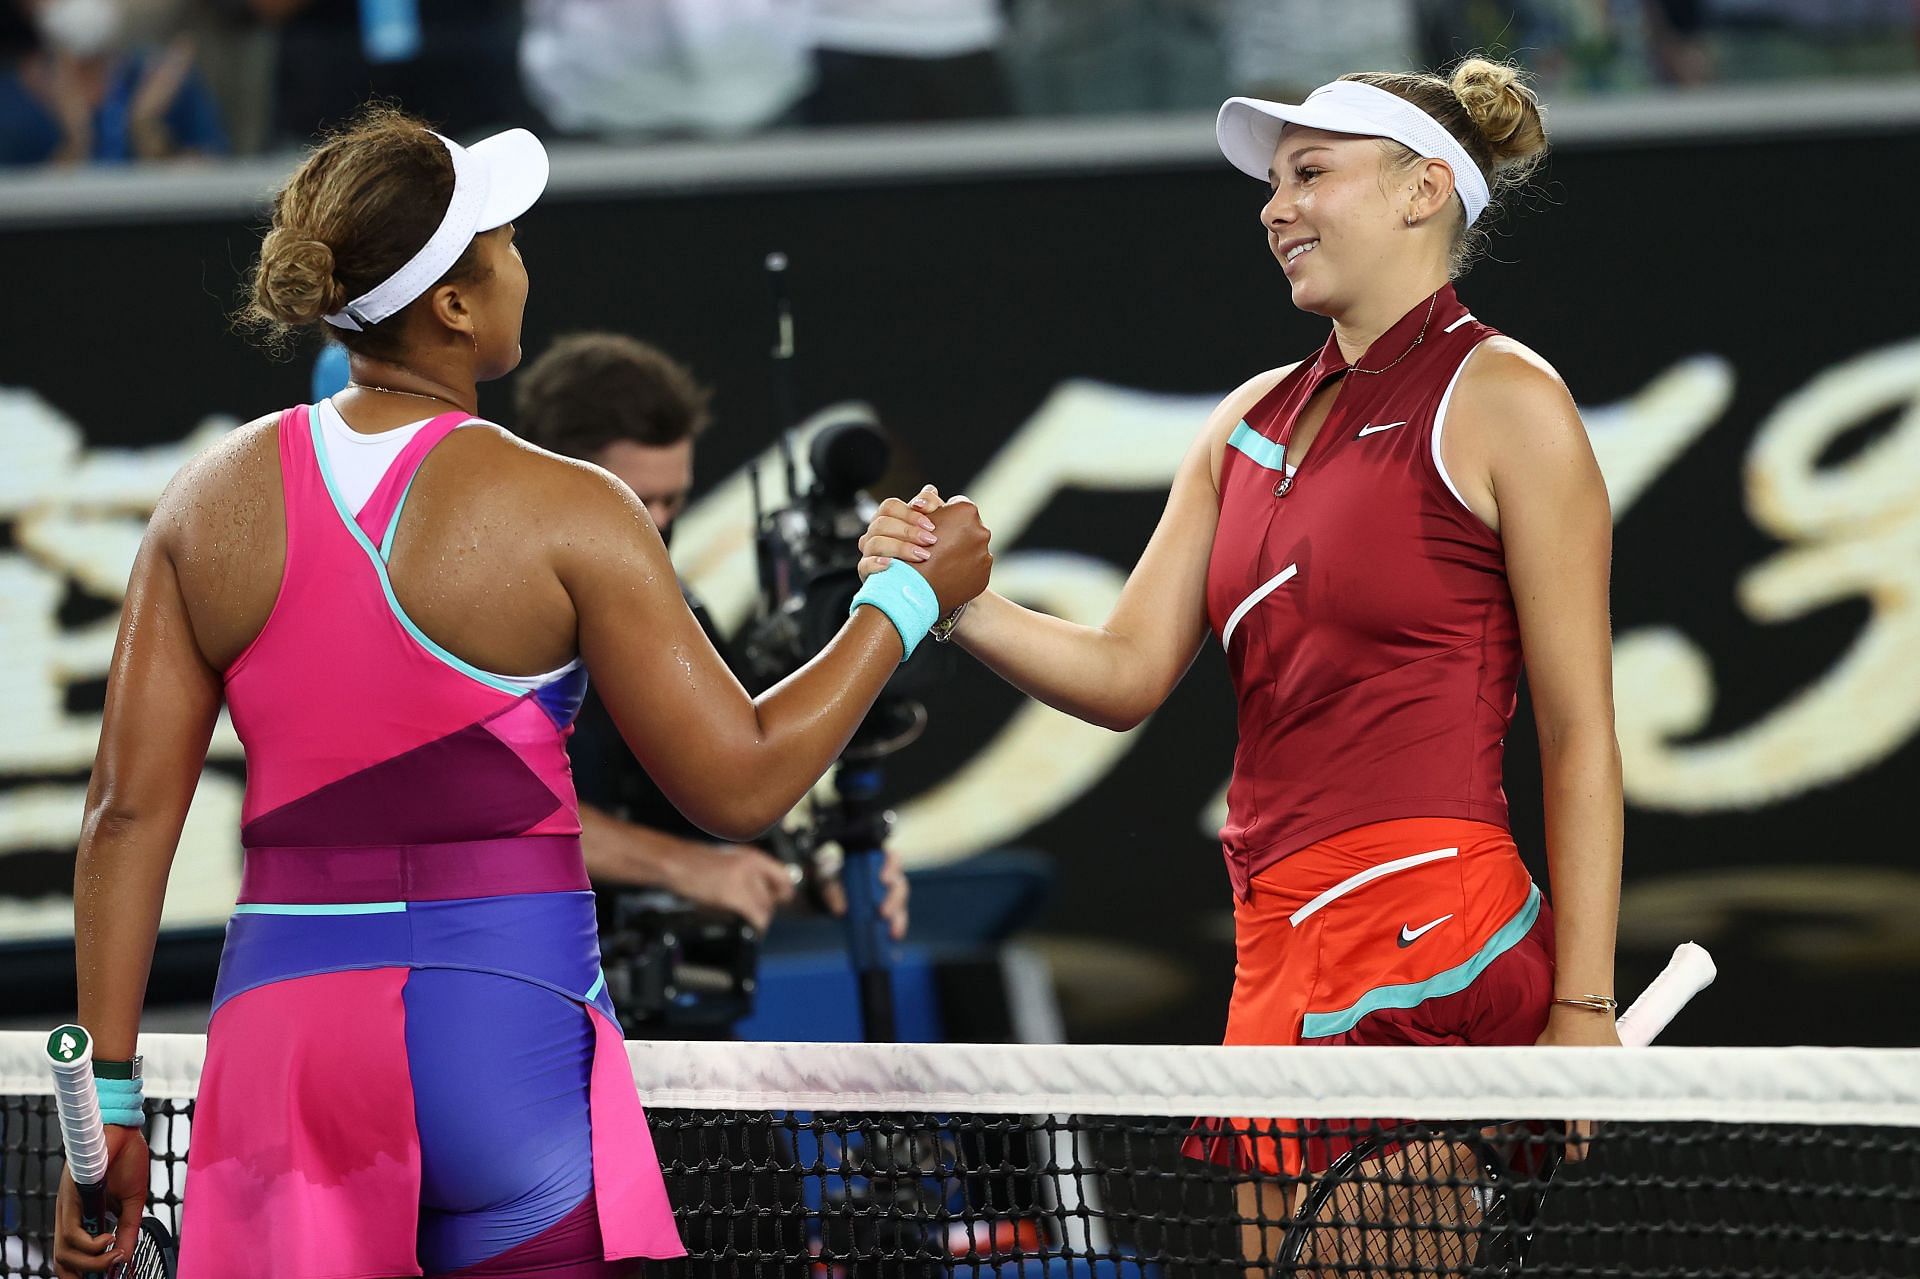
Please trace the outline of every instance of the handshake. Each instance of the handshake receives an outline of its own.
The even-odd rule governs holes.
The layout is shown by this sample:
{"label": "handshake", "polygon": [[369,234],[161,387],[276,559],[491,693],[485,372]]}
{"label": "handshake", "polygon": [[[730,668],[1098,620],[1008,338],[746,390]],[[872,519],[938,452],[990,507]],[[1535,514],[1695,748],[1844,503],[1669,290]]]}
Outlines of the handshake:
{"label": "handshake", "polygon": [[891,497],[881,504],[858,545],[861,555],[857,570],[863,583],[898,560],[913,567],[932,589],[938,600],[940,618],[947,619],[988,588],[993,558],[990,549],[990,534],[973,503],[962,495],[943,500],[933,485],[927,485],[910,502]]}

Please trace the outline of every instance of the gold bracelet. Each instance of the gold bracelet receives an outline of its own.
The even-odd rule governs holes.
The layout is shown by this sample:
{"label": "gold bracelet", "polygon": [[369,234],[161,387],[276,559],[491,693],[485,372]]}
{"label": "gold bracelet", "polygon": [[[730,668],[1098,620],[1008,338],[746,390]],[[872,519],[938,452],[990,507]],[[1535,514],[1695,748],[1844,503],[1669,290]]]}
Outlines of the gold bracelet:
{"label": "gold bracelet", "polygon": [[927,634],[938,643],[944,644],[950,642],[954,628],[967,608],[967,603],[963,602],[952,610],[948,615],[932,626]]}
{"label": "gold bracelet", "polygon": [[1556,1005],[1564,1005],[1601,1013],[1614,1014],[1618,1011],[1617,1001],[1612,997],[1596,995],[1574,997],[1555,997],[1551,1002]]}

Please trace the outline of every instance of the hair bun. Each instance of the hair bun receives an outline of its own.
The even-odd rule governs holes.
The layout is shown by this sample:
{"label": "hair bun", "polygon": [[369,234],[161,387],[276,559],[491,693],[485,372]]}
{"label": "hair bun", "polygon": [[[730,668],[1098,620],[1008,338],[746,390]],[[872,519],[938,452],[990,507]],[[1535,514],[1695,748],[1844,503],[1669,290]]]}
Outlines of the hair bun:
{"label": "hair bun", "polygon": [[331,247],[323,241],[302,237],[298,231],[282,228],[271,231],[264,239],[254,285],[254,302],[259,311],[278,323],[291,327],[307,326],[340,309],[348,301],[343,287],[334,276],[335,260]]}
{"label": "hair bun", "polygon": [[1532,165],[1547,149],[1547,136],[1537,96],[1523,81],[1521,69],[1509,63],[1471,56],[1460,63],[1451,74],[1450,86],[1489,146],[1496,170],[1511,165]]}

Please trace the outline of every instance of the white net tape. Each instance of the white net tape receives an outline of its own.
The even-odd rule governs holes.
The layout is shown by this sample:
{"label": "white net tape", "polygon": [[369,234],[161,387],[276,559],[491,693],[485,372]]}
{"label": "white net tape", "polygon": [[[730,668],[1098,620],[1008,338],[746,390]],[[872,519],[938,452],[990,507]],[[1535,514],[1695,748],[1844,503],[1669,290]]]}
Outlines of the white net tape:
{"label": "white net tape", "polygon": [[[1757,1122],[1920,1127],[1920,1049],[1756,1048],[1221,1047],[1217,1046],[733,1043],[629,1041],[627,1049],[642,1099],[650,1106],[695,1109],[852,1109],[1127,1115],[1284,1114],[1299,1117],[1442,1119],[1467,1115],[1524,1115],[1540,1119]],[[148,1035],[141,1037],[147,1098],[189,1098],[197,1093],[206,1040],[196,1035]],[[41,1034],[0,1031],[0,1095],[44,1095],[53,1091]]]}

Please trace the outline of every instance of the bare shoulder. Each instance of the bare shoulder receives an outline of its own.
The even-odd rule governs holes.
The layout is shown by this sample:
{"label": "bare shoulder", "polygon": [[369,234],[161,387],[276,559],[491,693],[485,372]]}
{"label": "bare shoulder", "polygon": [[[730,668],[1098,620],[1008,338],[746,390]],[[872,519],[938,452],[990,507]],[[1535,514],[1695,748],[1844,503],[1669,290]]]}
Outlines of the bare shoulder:
{"label": "bare shoulder", "polygon": [[1598,468],[1587,432],[1569,389],[1551,364],[1526,345],[1505,336],[1494,336],[1473,353],[1460,379],[1445,427],[1450,469],[1458,458],[1463,474],[1487,474],[1498,490],[1503,480],[1540,479],[1556,474],[1569,481],[1598,479]]}
{"label": "bare shoulder", "polygon": [[600,466],[543,449],[492,423],[464,427],[457,435],[469,437],[462,444],[476,463],[476,473],[506,482],[517,493],[532,501],[543,516],[539,524],[556,550],[627,547],[653,525],[644,505],[624,482]]}
{"label": "bare shoulder", "polygon": [[488,486],[508,484],[514,491],[565,504],[564,508],[586,514],[624,508],[633,496],[624,484],[601,467],[543,449],[490,422],[476,420],[454,433],[443,447],[461,460],[462,467]]}
{"label": "bare shoulder", "polygon": [[192,488],[202,491],[215,487],[248,485],[252,478],[244,470],[273,459],[277,464],[279,412],[261,417],[233,429],[212,442],[185,463],[170,482],[169,488]]}
{"label": "bare shoulder", "polygon": [[1469,357],[1456,390],[1456,407],[1491,411],[1472,414],[1477,420],[1522,425],[1527,417],[1551,410],[1554,416],[1576,415],[1570,392],[1554,367],[1534,350],[1506,335],[1497,335],[1484,341]]}
{"label": "bare shoulder", "polygon": [[221,436],[184,463],[168,483],[157,503],[150,526],[166,540],[187,533],[194,517],[218,511],[224,518],[245,517],[247,513],[277,504],[278,448],[278,412],[253,420]]}

